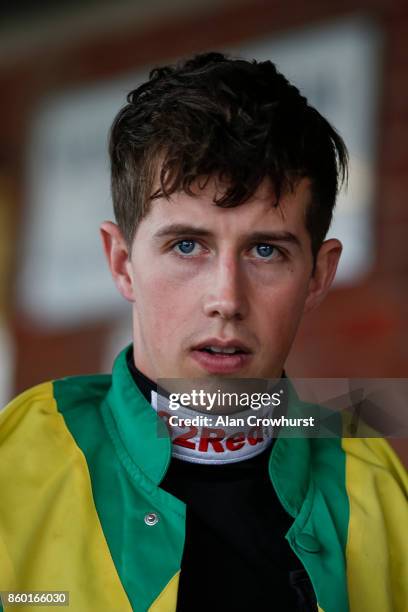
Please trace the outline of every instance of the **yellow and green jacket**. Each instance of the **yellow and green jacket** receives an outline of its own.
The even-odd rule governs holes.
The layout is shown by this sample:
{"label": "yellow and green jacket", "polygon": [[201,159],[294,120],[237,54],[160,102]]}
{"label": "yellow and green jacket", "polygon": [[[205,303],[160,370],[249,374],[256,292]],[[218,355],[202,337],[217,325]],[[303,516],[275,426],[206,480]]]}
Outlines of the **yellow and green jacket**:
{"label": "yellow and green jacket", "polygon": [[[112,375],[70,377],[38,385],[15,398],[0,414],[0,591],[69,591],[71,612],[170,612],[176,609],[178,582],[185,537],[186,504],[159,487],[171,459],[171,442],[165,426],[135,384],[126,364],[126,348],[115,361]],[[408,608],[408,476],[393,451],[383,439],[278,437],[272,448],[269,465],[270,480],[285,510],[295,519],[285,538],[308,572],[318,600],[319,609],[328,612],[406,612]],[[22,610],[39,609],[25,605]]]}

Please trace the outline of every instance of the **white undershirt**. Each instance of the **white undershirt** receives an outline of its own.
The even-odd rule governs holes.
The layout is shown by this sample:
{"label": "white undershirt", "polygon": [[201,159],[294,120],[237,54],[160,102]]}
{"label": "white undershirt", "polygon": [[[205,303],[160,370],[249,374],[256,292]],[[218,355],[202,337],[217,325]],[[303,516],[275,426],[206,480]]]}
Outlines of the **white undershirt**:
{"label": "white undershirt", "polygon": [[[151,405],[163,420],[167,423],[172,441],[172,457],[195,463],[212,464],[221,464],[237,462],[256,456],[268,447],[272,442],[274,428],[270,425],[254,425],[248,424],[248,417],[252,417],[249,423],[254,423],[254,417],[263,418],[271,417],[274,409],[270,406],[255,413],[252,409],[226,415],[214,414],[210,415],[181,406],[175,412],[169,408],[169,400],[152,389],[151,394]],[[195,419],[192,424],[183,424],[182,419]],[[167,421],[172,417],[171,425]]]}

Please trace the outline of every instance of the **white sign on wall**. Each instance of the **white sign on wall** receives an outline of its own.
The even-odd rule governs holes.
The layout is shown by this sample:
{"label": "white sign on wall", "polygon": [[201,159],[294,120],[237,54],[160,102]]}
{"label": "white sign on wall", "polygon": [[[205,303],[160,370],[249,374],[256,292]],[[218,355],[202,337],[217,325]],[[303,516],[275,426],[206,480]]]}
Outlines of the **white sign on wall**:
{"label": "white sign on wall", "polygon": [[27,164],[27,205],[25,210],[22,264],[18,290],[20,307],[43,326],[71,325],[120,312],[125,305],[118,296],[107,267],[99,234],[100,221],[113,218],[110,188],[108,153],[108,131],[117,112],[125,103],[126,94],[148,76],[144,73],[135,76],[128,82],[112,83],[75,92],[69,92],[46,101],[39,110],[32,127]]}
{"label": "white sign on wall", "polygon": [[[110,194],[107,149],[107,133],[114,117],[125,101],[126,93],[147,78],[147,73],[138,73],[129,79],[59,95],[43,103],[33,122],[27,156],[27,191],[18,293],[20,308],[41,325],[71,325],[120,312],[125,306],[114,288],[102,251],[98,229],[101,221],[113,217]],[[232,51],[253,59],[271,59],[278,67],[336,127],[345,140],[351,154],[351,173],[348,193],[341,196],[331,234],[339,238],[344,244],[343,260],[339,271],[339,282],[354,282],[370,268],[372,251],[370,207],[372,200],[376,105],[378,84],[380,40],[378,33],[372,25],[361,20],[347,20],[243,46]]]}

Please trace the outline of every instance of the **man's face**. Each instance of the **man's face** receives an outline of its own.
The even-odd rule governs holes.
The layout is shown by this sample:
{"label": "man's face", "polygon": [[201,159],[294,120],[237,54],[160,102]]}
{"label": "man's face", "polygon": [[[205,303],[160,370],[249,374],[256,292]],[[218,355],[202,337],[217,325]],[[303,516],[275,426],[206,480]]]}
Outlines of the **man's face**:
{"label": "man's face", "polygon": [[164,198],[153,200],[150,211],[138,226],[132,247],[130,260],[126,262],[127,291],[120,291],[133,302],[133,332],[135,365],[149,378],[198,378],[211,376],[265,378],[279,378],[313,287],[311,241],[305,226],[305,212],[310,199],[310,182],[303,178],[294,192],[282,196],[279,207],[274,207],[275,198],[268,181],[264,181],[250,201],[236,207],[224,208],[214,206],[215,182],[210,180],[206,187],[193,196],[178,191],[169,199]]}

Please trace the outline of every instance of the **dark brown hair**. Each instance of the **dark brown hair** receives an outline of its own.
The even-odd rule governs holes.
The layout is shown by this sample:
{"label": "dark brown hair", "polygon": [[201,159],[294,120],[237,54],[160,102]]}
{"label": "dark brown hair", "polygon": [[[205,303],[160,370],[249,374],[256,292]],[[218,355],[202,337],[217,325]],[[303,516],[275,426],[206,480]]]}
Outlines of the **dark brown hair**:
{"label": "dark brown hair", "polygon": [[[277,206],[281,194],[289,189],[293,190],[298,180],[305,176],[311,178],[312,196],[307,212],[306,225],[311,237],[312,251],[315,256],[329,228],[338,191],[347,174],[348,153],[343,140],[329,123],[269,61],[261,62],[230,58],[220,53],[204,53],[171,66],[156,68],[149,74],[149,80],[128,94],[126,106],[120,110],[113,123],[110,136],[111,180],[115,218],[128,244],[132,244],[137,225],[147,212],[154,198],[182,190],[192,195],[191,186],[200,178],[218,177],[229,185],[215,202],[218,206],[233,207],[243,203],[252,196],[264,178],[269,177],[275,189]],[[155,173],[158,173],[160,188],[152,194]]]}

